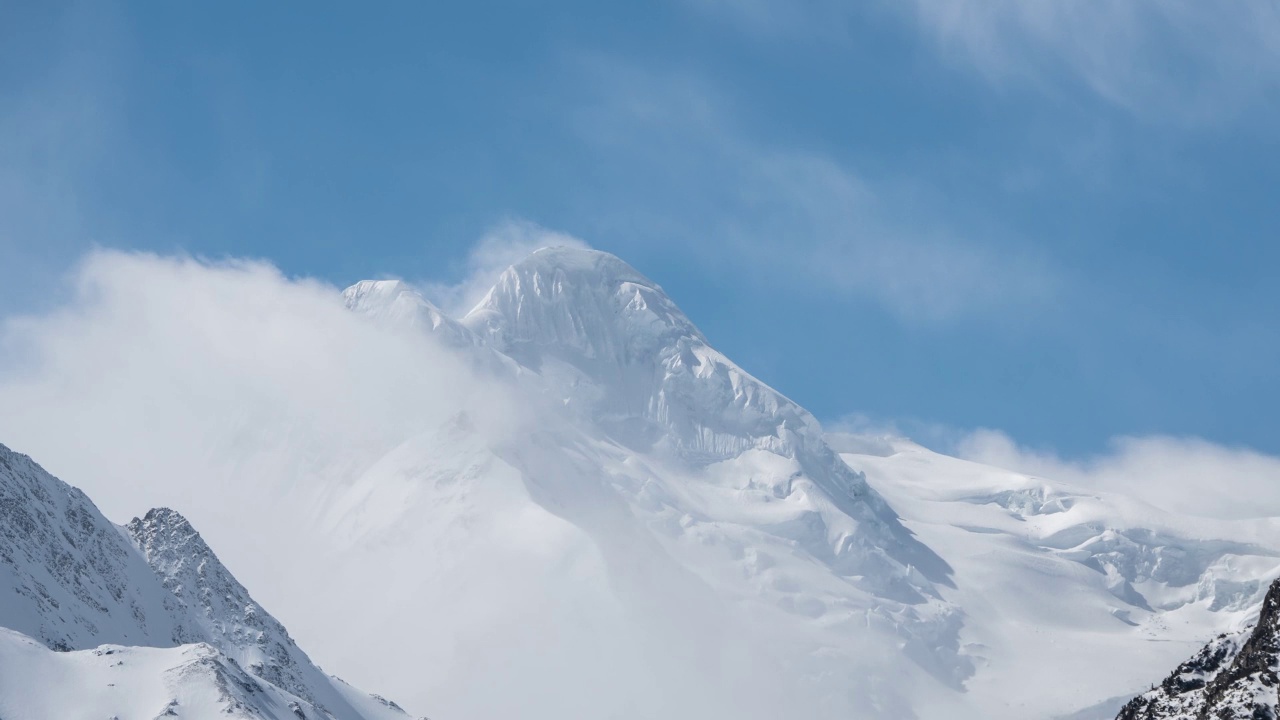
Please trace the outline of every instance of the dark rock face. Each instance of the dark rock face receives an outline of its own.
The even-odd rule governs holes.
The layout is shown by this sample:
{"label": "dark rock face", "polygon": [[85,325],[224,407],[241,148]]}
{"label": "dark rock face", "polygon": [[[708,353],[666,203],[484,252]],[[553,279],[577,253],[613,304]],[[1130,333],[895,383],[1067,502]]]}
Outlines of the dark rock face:
{"label": "dark rock face", "polygon": [[1130,701],[1122,710],[1116,720],[1276,720],[1280,677],[1280,579],[1271,585],[1263,603],[1258,621],[1251,630],[1216,638],[1194,656],[1180,666],[1156,688]]}

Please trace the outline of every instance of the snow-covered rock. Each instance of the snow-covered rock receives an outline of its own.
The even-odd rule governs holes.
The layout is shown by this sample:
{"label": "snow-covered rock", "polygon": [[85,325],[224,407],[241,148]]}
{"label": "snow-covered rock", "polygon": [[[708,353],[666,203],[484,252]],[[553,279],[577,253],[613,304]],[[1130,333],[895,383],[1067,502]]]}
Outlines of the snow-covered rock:
{"label": "snow-covered rock", "polygon": [[167,590],[173,595],[200,630],[200,637],[254,676],[308,702],[319,710],[336,718],[357,717],[361,714],[294,642],[282,624],[253,601],[248,592],[231,574],[186,519],[171,509],[157,508],[128,523],[126,527],[136,546]]}
{"label": "snow-covered rock", "polygon": [[1275,720],[1280,701],[1280,579],[1271,585],[1262,604],[1256,621],[1251,628],[1219,636],[1174,670],[1160,685],[1126,704],[1116,720]]}
{"label": "snow-covered rock", "polygon": [[357,691],[316,667],[276,619],[256,604],[187,521],[172,509],[153,509],[124,528],[109,523],[85,494],[48,474],[31,459],[0,445],[0,717],[114,717],[124,720],[163,717],[198,718],[230,716],[260,720],[404,720],[408,716],[394,703]]}
{"label": "snow-covered rock", "polygon": [[87,495],[52,477],[31,459],[0,444],[0,625],[28,635],[57,650],[83,649],[106,643],[170,646],[199,639],[199,633],[175,599],[163,587],[120,529],[105,519]]}

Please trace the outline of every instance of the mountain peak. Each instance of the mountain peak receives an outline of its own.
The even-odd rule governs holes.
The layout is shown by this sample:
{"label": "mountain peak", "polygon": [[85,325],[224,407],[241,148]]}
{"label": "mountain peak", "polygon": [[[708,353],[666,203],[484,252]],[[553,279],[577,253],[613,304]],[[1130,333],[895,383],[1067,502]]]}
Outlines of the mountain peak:
{"label": "mountain peak", "polygon": [[164,528],[165,532],[178,534],[186,536],[199,535],[187,519],[178,511],[165,507],[158,507],[148,510],[142,518],[136,518],[130,523],[131,527],[136,523],[154,528]]}
{"label": "mountain peak", "polygon": [[567,246],[552,246],[539,248],[522,260],[514,264],[511,269],[521,273],[531,270],[558,271],[568,276],[583,278],[594,276],[604,280],[635,282],[656,288],[658,286],[620,258],[608,252],[592,249]]}
{"label": "mountain peak", "polygon": [[542,248],[507,269],[480,303],[461,322],[522,364],[538,367],[538,354],[550,353],[575,363],[603,363],[608,366],[646,361],[662,348],[672,346],[681,339],[705,341],[701,334],[658,285],[615,256],[602,251],[565,247]]}
{"label": "mountain peak", "polygon": [[363,280],[352,285],[343,292],[344,304],[348,309],[368,316],[381,323],[423,328],[433,333],[447,344],[457,347],[475,346],[476,339],[471,332],[447,315],[408,284],[400,280]]}
{"label": "mountain peak", "polygon": [[205,639],[255,675],[329,712],[337,712],[339,717],[356,716],[344,698],[336,692],[323,674],[294,642],[282,624],[254,601],[246,589],[229,571],[190,523],[177,511],[163,507],[149,510],[142,518],[135,518],[125,526],[135,545],[164,587],[184,605],[201,628]]}

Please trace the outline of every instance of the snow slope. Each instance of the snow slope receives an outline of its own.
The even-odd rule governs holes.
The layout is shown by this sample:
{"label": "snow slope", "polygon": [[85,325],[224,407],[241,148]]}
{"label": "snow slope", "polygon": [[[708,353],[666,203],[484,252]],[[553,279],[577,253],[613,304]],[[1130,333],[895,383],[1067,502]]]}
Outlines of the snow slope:
{"label": "snow slope", "polygon": [[[248,720],[317,720],[334,717],[305,700],[261,679],[215,648],[205,643],[164,648],[103,645],[93,649],[57,653],[26,636],[0,627],[0,718],[88,718],[206,720],[233,718]],[[360,714],[335,716],[388,720],[404,720],[407,716],[393,702],[372,698],[356,700],[364,706]]]}
{"label": "snow slope", "polygon": [[837,436],[830,437],[850,466],[861,470],[926,544],[937,549],[955,569],[958,586],[944,594],[967,615],[961,642],[981,668],[965,687],[968,698],[995,717],[1052,717],[1096,708],[1077,717],[1113,717],[1121,704],[1167,668],[1225,629],[1237,628],[1254,616],[1270,579],[1280,574],[1280,525],[1275,520],[1221,522],[1175,516],[1121,495],[1097,492],[941,455],[902,439]]}
{"label": "snow slope", "polygon": [[0,717],[181,717],[306,718],[340,720],[403,720],[406,716],[395,704],[358,692],[316,667],[275,618],[257,605],[180,513],[156,508],[122,528],[110,524],[83,493],[53,477],[28,458],[0,445]]}

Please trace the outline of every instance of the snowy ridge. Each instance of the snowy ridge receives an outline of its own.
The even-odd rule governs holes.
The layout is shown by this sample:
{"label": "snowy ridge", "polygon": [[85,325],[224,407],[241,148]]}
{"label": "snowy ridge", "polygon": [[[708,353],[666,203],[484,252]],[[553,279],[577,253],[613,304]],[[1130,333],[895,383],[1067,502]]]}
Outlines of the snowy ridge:
{"label": "snowy ridge", "polygon": [[606,433],[611,440],[635,452],[670,452],[700,469],[757,452],[795,459],[796,472],[770,480],[770,492],[783,499],[795,492],[816,494],[809,520],[830,546],[820,554],[842,576],[897,577],[900,596],[935,595],[932,582],[946,583],[949,570],[934,553],[914,540],[884,501],[825,444],[818,424],[808,412],[741,369],[708,345],[704,336],[657,285],[611,254],[588,250],[546,247],[505,271],[485,298],[461,321],[500,351],[541,375],[565,400],[566,405]]}
{"label": "snowy ridge", "polygon": [[322,673],[291,640],[283,626],[256,604],[187,521],[175,511],[157,508],[130,523],[127,530],[110,524],[83,493],[53,477],[28,458],[0,445],[0,717],[81,717],[113,707],[119,720],[156,717],[345,720],[402,720],[407,717],[396,704],[361,693]]}
{"label": "snowy ridge", "polygon": [[172,509],[151,509],[143,518],[134,518],[126,527],[138,549],[167,589],[174,595],[202,630],[201,636],[255,676],[312,704],[320,711],[335,717],[355,717],[359,714],[331,685],[331,681],[294,642],[281,623],[254,602],[247,591],[231,574],[186,519]]}
{"label": "snowy ridge", "polygon": [[104,519],[94,504],[82,492],[51,477],[31,459],[0,444],[0,625],[22,632],[57,650],[83,649],[105,643],[169,646],[199,639],[199,632],[187,619],[177,601],[165,591],[119,529]]}
{"label": "snowy ridge", "polygon": [[186,720],[211,720],[228,717],[249,720],[297,720],[328,717],[311,704],[253,676],[215,648],[205,643],[164,648],[103,645],[93,649],[60,653],[52,651],[21,634],[0,627],[0,701],[0,716],[7,718],[117,718],[121,720],[167,718]]}

